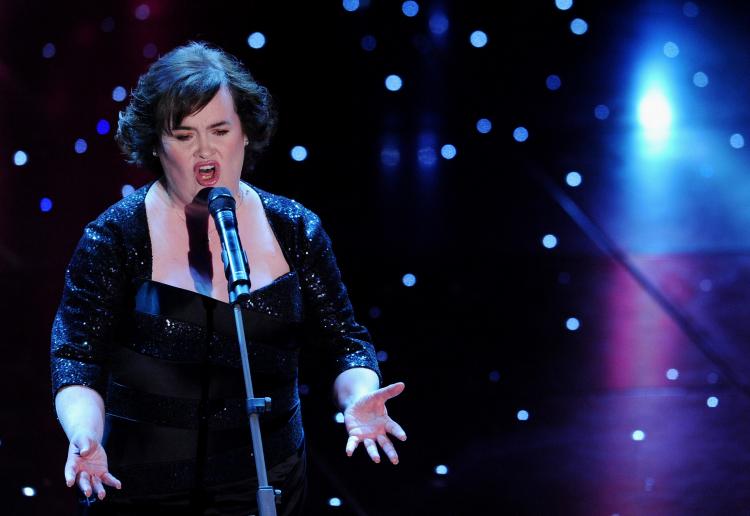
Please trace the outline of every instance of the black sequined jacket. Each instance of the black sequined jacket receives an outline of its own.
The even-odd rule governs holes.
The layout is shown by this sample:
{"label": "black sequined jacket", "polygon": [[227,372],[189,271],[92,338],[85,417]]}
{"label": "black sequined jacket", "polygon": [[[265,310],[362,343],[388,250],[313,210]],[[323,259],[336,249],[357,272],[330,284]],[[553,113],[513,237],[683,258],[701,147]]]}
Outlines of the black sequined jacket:
{"label": "black sequined jacket", "polygon": [[[53,394],[66,385],[84,385],[97,390],[105,400],[106,416],[105,444],[111,469],[133,493],[166,492],[236,481],[254,475],[244,403],[244,389],[233,312],[227,303],[151,280],[152,258],[145,203],[148,184],[112,206],[87,226],[67,269],[63,296],[52,328],[51,363]],[[380,374],[368,331],[356,321],[327,236],[317,216],[297,202],[253,188],[259,193],[268,220],[290,267],[290,272],[254,292],[242,308],[256,397],[272,397],[272,411],[260,417],[267,466],[278,464],[301,448],[303,434],[297,385],[298,358],[302,346],[316,346],[316,351],[328,354],[335,373],[354,367],[367,367]]]}

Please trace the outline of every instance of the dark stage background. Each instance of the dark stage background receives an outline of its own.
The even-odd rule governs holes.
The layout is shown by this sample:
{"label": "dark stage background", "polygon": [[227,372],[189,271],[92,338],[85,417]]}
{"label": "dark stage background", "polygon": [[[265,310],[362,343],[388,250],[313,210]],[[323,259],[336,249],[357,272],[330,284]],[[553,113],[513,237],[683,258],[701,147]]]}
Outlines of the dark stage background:
{"label": "dark stage background", "polygon": [[[7,0],[0,5],[0,279],[2,288],[3,356],[0,365],[0,512],[11,515],[64,514],[71,502],[61,474],[68,443],[54,416],[49,382],[48,341],[66,264],[85,224],[129,190],[153,179],[149,172],[126,165],[113,139],[118,113],[127,104],[114,91],[129,90],[156,56],[190,40],[206,40],[240,57],[278,101],[280,129],[250,181],[262,188],[296,199],[319,214],[330,235],[359,319],[373,334],[387,382],[403,380],[408,388],[388,408],[409,434],[397,466],[344,455],[345,431],[336,421],[328,383],[317,375],[314,357],[303,371],[303,408],[310,455],[309,514],[367,515],[564,514],[746,514],[750,503],[750,295],[750,163],[748,159],[750,63],[747,58],[749,9],[743,2],[617,1],[419,2],[416,14],[396,1],[264,2],[199,1],[36,2]],[[266,36],[263,48],[251,48],[247,38],[256,31]],[[397,92],[385,87],[390,74],[403,81]],[[294,146],[306,148],[306,160],[292,159]]]}

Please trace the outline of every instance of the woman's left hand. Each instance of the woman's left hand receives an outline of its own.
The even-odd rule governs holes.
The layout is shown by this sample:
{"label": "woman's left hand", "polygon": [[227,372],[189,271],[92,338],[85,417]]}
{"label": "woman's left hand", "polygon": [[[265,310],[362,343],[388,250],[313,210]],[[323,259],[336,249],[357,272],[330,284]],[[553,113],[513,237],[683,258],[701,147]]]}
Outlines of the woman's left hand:
{"label": "woman's left hand", "polygon": [[400,394],[405,388],[405,383],[399,382],[379,389],[363,396],[346,408],[344,415],[344,422],[349,435],[346,447],[347,456],[351,456],[359,444],[363,443],[368,454],[375,463],[380,463],[380,457],[376,443],[379,445],[394,465],[398,463],[398,455],[387,433],[404,442],[407,437],[401,426],[389,417],[385,405],[386,401]]}

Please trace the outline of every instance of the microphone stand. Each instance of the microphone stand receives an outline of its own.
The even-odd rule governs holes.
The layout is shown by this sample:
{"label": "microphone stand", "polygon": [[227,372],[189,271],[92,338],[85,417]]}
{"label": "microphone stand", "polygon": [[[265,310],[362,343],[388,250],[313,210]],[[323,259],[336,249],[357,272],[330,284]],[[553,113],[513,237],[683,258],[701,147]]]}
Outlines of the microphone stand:
{"label": "microphone stand", "polygon": [[246,254],[241,246],[238,233],[234,208],[235,204],[230,192],[224,188],[213,188],[209,196],[209,210],[214,218],[222,246],[222,258],[228,283],[229,300],[234,312],[246,394],[246,409],[249,419],[258,483],[256,499],[260,516],[277,516],[276,503],[282,492],[268,485],[268,480],[259,422],[259,414],[271,411],[271,397],[257,398],[254,395],[241,307],[241,303],[249,299],[250,292],[249,268]]}

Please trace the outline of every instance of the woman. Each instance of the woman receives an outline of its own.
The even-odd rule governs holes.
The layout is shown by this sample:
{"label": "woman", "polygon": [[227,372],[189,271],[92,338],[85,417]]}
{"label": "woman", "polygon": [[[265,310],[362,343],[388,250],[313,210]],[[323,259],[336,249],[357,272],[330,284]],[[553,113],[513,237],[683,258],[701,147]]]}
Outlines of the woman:
{"label": "woman", "polygon": [[199,42],[175,49],[154,63],[140,79],[127,108],[120,116],[117,140],[131,161],[151,168],[161,176],[107,210],[87,226],[66,273],[65,288],[52,332],[52,374],[57,414],[70,442],[64,477],[68,486],[78,485],[92,514],[167,514],[247,514],[254,511],[257,484],[245,409],[243,382],[219,239],[205,204],[206,187],[228,187],[237,203],[238,229],[248,257],[252,292],[243,312],[256,396],[273,398],[272,411],[260,417],[269,483],[282,492],[279,514],[298,514],[302,505],[305,480],[304,440],[297,387],[297,359],[303,343],[330,357],[335,398],[343,410],[349,435],[345,451],[350,456],[361,442],[374,462],[380,462],[378,444],[394,465],[399,459],[387,433],[405,441],[405,431],[387,415],[384,403],[404,390],[402,382],[379,389],[380,374],[367,329],[357,324],[327,236],[317,216],[294,201],[262,191],[240,180],[243,170],[248,172],[273,132],[275,117],[267,91],[255,82],[237,59]]}

